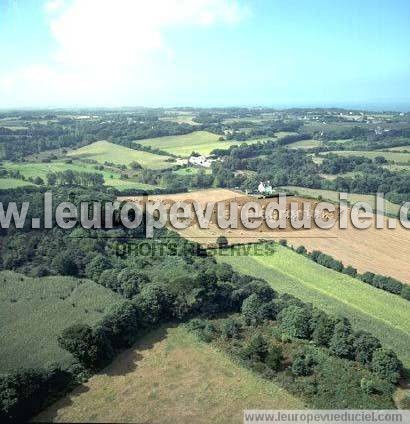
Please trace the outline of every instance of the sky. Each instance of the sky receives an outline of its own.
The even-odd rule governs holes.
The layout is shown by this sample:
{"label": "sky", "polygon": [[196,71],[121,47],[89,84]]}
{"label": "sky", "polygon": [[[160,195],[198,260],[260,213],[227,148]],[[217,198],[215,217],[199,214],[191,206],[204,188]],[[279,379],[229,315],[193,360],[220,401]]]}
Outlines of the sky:
{"label": "sky", "polygon": [[178,106],[352,106],[382,109],[410,110],[410,0],[102,0],[0,0],[0,108],[61,107]]}

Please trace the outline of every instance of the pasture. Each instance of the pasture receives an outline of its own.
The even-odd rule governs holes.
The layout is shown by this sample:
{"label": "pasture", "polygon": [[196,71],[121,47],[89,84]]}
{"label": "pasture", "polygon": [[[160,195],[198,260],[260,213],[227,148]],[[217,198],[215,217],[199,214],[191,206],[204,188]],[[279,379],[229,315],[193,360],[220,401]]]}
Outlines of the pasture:
{"label": "pasture", "polygon": [[292,143],[285,146],[291,149],[308,149],[318,147],[319,147],[323,144],[320,141],[312,139],[308,140],[303,140]]}
{"label": "pasture", "polygon": [[73,360],[71,354],[59,347],[56,339],[66,327],[76,323],[85,323],[92,325],[100,320],[111,306],[123,302],[122,298],[108,289],[91,281],[59,276],[54,277],[31,278],[9,271],[1,271],[0,276],[0,338],[2,342],[0,346],[0,373],[20,367],[41,367],[53,363],[58,363],[65,367],[70,365]]}
{"label": "pasture", "polygon": [[410,343],[410,318],[408,301],[398,296],[373,287],[356,279],[324,267],[286,248],[275,244],[275,253],[268,255],[252,255],[253,249],[249,250],[250,254],[245,254],[244,247],[233,248],[232,255],[216,255],[216,260],[231,264],[237,271],[267,280],[277,292],[291,294],[331,314],[348,317],[355,329],[369,331],[379,338],[384,345],[395,350],[406,366],[410,368],[410,354],[408,350]]}
{"label": "pasture", "polygon": [[410,153],[403,153],[392,151],[349,151],[333,151],[332,153],[337,155],[346,157],[353,156],[361,156],[372,159],[372,160],[376,157],[380,156],[384,157],[387,161],[396,163],[397,164],[405,164],[410,165]]}
{"label": "pasture", "polygon": [[410,145],[406,145],[404,146],[399,146],[386,149],[383,150],[396,151],[405,151],[410,153]]}
{"label": "pasture", "polygon": [[145,336],[135,347],[120,354],[102,373],[95,375],[68,395],[51,406],[35,418],[36,422],[64,421],[70,422],[149,422],[198,424],[240,422],[245,408],[303,409],[306,405],[273,383],[242,367],[212,345],[201,342],[183,326],[167,328],[163,327]]}
{"label": "pasture", "polygon": [[198,174],[199,170],[202,169],[205,173],[206,174],[210,174],[211,172],[211,170],[206,168],[192,167],[187,167],[185,168],[181,168],[177,170],[174,171],[174,174],[184,176],[190,176]]}
{"label": "pasture", "polygon": [[128,165],[132,162],[138,162],[142,167],[157,170],[171,168],[174,164],[168,160],[172,160],[171,158],[166,156],[153,154],[148,152],[136,150],[102,140],[80,148],[68,153],[67,156],[82,159],[90,159],[95,160],[100,163],[109,162],[117,164]]}
{"label": "pasture", "polygon": [[[120,170],[115,170],[107,167],[103,170],[97,170],[93,164],[77,161],[79,162],[68,163],[61,161],[56,161],[54,162],[29,162],[19,163],[5,162],[1,165],[6,169],[12,171],[19,171],[26,179],[38,177],[42,178],[45,183],[48,172],[61,172],[69,169],[78,172],[85,172],[102,174],[104,179],[104,185],[120,189],[152,189],[157,187],[146,184],[140,183],[131,179],[120,179]],[[15,180],[20,182],[21,185],[33,185],[29,181]],[[0,188],[9,188],[2,185],[0,179]]]}
{"label": "pasture", "polygon": [[[238,141],[219,141],[220,136],[206,131],[195,131],[188,134],[173,136],[167,136],[141,140],[136,140],[137,143],[159,149],[179,156],[188,157],[194,151],[202,155],[208,155],[213,149],[227,149],[232,145],[237,145],[243,143]],[[259,141],[259,140],[246,141],[246,143]]]}
{"label": "pasture", "polygon": [[0,178],[0,190],[7,189],[16,188],[21,187],[34,186],[31,182],[13,178]]}

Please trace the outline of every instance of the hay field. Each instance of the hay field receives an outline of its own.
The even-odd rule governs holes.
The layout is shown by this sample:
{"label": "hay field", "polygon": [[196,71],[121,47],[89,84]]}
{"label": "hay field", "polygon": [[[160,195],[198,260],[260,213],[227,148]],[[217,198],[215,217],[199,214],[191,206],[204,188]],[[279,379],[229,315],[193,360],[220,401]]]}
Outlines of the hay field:
{"label": "hay field", "polygon": [[35,418],[36,422],[125,422],[175,423],[198,424],[240,422],[245,408],[303,409],[306,405],[273,383],[262,378],[232,361],[228,356],[211,345],[199,341],[182,326],[172,328],[161,328],[147,335],[133,348],[122,353],[101,373],[92,377],[89,381],[44,411]]}
{"label": "hay field", "polygon": [[[286,229],[270,230],[264,222],[257,230],[242,228],[221,230],[216,223],[216,206],[208,227],[202,230],[194,220],[188,228],[178,231],[181,235],[190,240],[198,242],[205,246],[214,246],[218,235],[225,235],[231,244],[242,243],[254,243],[263,240],[270,240],[287,239],[290,245],[297,246],[303,245],[309,250],[320,250],[331,255],[345,264],[355,266],[360,273],[368,271],[394,277],[410,285],[410,268],[408,262],[410,255],[410,231],[404,228],[398,222],[396,229],[387,229],[387,218],[384,218],[385,229],[377,229],[372,226],[365,230],[356,229],[348,219],[348,229],[340,229],[337,224],[329,230],[317,228],[295,230],[288,224]],[[149,197],[150,200],[162,200],[165,204],[170,204],[176,201],[185,201],[198,200],[203,206],[207,202],[225,202],[227,210],[229,202],[234,200],[238,202],[240,208],[245,202],[258,200],[262,207],[274,199],[259,199],[226,189],[213,189],[195,192]],[[288,201],[298,202],[299,211],[303,202],[311,204],[313,209],[318,202],[298,197],[289,197]],[[122,197],[121,200],[139,200],[139,198]]]}
{"label": "hay field", "polygon": [[98,141],[70,152],[66,155],[74,158],[89,159],[95,160],[100,163],[109,162],[117,164],[129,165],[133,161],[138,162],[143,168],[158,169],[156,170],[171,168],[174,163],[167,161],[171,157],[153,154],[148,152],[135,150],[103,140],[104,141]]}

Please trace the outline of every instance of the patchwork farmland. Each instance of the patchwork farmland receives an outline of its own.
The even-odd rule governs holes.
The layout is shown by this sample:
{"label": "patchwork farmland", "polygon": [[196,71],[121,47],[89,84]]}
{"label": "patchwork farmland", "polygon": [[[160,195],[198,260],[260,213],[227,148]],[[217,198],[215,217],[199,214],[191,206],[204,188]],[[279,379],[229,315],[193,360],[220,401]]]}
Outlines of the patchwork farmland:
{"label": "patchwork farmland", "polygon": [[410,317],[408,311],[408,301],[400,297],[375,288],[354,278],[326,268],[284,247],[275,244],[275,252],[271,255],[262,255],[254,254],[252,249],[247,249],[248,255],[243,248],[237,247],[223,255],[216,255],[217,260],[232,265],[236,270],[268,281],[277,292],[289,293],[333,315],[348,317],[357,330],[367,330],[378,336],[383,343],[396,351],[404,362],[406,366],[410,367],[410,356],[408,349],[410,342]]}
{"label": "patchwork farmland", "polygon": [[[309,251],[319,250],[331,255],[341,261],[346,265],[352,265],[360,272],[370,271],[379,274],[391,276],[410,284],[410,273],[407,266],[410,255],[410,233],[398,223],[396,229],[387,229],[387,221],[385,221],[385,229],[381,230],[377,229],[372,226],[365,231],[357,229],[349,222],[347,229],[341,229],[336,225],[328,230],[317,228],[295,230],[288,225],[286,229],[270,230],[264,222],[257,230],[251,230],[244,228],[221,230],[216,223],[216,207],[207,229],[201,229],[196,221],[187,228],[179,231],[186,238],[206,246],[215,244],[218,236],[223,235],[227,237],[229,243],[254,243],[263,240],[270,240],[287,239],[290,245],[297,247],[303,244]],[[273,199],[258,199],[253,196],[247,196],[242,193],[224,189],[212,189],[200,191],[170,195],[150,196],[149,200],[155,201],[159,200],[169,205],[178,201],[197,201],[204,205],[207,201],[224,202],[227,210],[230,201],[238,202],[239,207],[249,201],[258,201],[263,206]],[[302,197],[288,197],[288,201],[298,202],[299,208],[304,201],[316,205],[318,203]],[[141,197],[121,197],[120,200],[139,201]]]}

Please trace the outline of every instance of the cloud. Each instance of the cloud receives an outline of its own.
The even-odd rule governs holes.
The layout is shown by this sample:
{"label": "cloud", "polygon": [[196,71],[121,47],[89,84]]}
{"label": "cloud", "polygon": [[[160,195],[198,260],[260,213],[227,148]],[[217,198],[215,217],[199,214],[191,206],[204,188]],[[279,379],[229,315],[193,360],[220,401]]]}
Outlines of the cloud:
{"label": "cloud", "polygon": [[[38,103],[55,99],[54,103],[82,103],[95,104],[97,98],[101,101],[116,100],[121,103],[121,96],[126,90],[135,92],[135,102],[140,104],[139,95],[154,88],[159,71],[175,60],[175,49],[166,36],[175,29],[187,31],[206,30],[215,25],[235,25],[247,16],[247,9],[236,0],[51,0],[44,5],[51,35],[56,47],[47,64],[30,64],[24,69],[14,71],[12,79],[20,90],[24,87],[33,94],[38,91],[35,86],[43,88],[43,97],[38,99]],[[0,79],[0,90],[7,80],[7,87],[10,91],[10,75],[2,75]]]}

